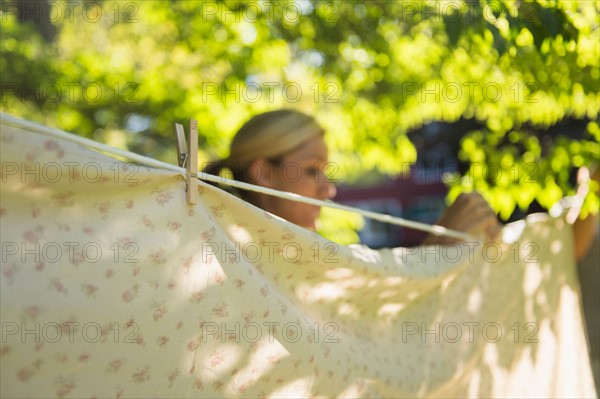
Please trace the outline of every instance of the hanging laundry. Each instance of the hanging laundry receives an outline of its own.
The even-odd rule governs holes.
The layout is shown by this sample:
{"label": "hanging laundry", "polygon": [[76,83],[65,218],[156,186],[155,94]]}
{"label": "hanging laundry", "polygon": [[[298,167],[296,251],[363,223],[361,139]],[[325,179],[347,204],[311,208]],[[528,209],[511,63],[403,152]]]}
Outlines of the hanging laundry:
{"label": "hanging laundry", "polygon": [[185,177],[177,172],[117,160],[47,131],[24,128],[3,120],[0,134],[2,173],[0,216],[2,276],[0,284],[2,324],[1,371],[3,397],[332,397],[595,397],[581,313],[571,231],[564,219],[537,215],[505,227],[498,242],[374,250],[359,246],[342,246],[263,211],[212,186],[199,182],[199,203],[187,204]]}

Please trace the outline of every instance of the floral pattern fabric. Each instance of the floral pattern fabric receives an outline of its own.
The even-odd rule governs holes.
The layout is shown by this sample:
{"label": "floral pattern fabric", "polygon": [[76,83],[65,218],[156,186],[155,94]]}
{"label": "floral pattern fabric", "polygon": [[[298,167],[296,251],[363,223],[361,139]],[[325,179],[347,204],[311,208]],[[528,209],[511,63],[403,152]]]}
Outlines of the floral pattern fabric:
{"label": "floral pattern fabric", "polygon": [[375,251],[361,246],[341,246],[256,208],[212,186],[199,182],[200,203],[187,205],[185,178],[173,172],[123,162],[60,138],[27,131],[3,122],[1,132],[2,180],[0,214],[2,257],[0,286],[2,329],[1,351],[1,397],[119,398],[140,397],[363,397],[595,397],[581,314],[570,229],[561,218],[536,217],[506,226],[497,243],[465,243],[447,247],[399,248]]}

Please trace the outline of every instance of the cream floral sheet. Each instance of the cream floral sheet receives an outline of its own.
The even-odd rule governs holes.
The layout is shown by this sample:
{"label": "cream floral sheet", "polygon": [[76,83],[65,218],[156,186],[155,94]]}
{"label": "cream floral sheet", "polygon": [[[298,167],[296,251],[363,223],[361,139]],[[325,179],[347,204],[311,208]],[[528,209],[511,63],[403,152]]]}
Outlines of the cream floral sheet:
{"label": "cream floral sheet", "polygon": [[1,127],[2,180],[0,213],[2,253],[1,302],[1,397],[129,398],[234,397],[595,397],[580,307],[579,289],[574,267],[571,230],[561,219],[535,217],[506,227],[498,243],[468,243],[447,247],[403,248],[375,251],[359,246],[341,246],[268,214],[216,188],[200,183],[200,204],[186,204],[184,178],[178,173],[122,162],[63,139],[28,131],[4,122]]}

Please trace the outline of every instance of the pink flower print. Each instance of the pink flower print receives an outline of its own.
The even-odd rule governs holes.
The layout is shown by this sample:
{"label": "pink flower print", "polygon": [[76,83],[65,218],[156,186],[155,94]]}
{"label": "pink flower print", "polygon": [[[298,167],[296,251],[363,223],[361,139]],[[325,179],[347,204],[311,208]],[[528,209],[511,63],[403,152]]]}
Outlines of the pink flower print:
{"label": "pink flower print", "polygon": [[293,364],[294,369],[296,369],[301,365],[302,361],[301,359],[298,359],[294,361]]}
{"label": "pink flower print", "polygon": [[161,305],[153,310],[153,317],[155,321],[157,321],[161,318],[167,313],[167,309],[165,305]]}
{"label": "pink flower print", "polygon": [[115,326],[116,323],[110,323],[108,324],[103,324],[101,327],[101,338],[102,338],[101,342],[103,343],[107,342],[107,338],[110,332],[113,331],[113,335],[115,336],[115,341],[117,340],[116,335],[115,329],[116,330],[118,331],[118,324]]}
{"label": "pink flower print", "polygon": [[214,368],[218,366],[225,360],[225,356],[223,352],[221,351],[216,351],[211,358],[211,367],[213,367]]}
{"label": "pink flower print", "polygon": [[165,250],[161,248],[160,249],[156,251],[152,251],[149,256],[150,260],[155,264],[164,264],[166,261],[165,254]]}
{"label": "pink flower print", "polygon": [[168,224],[168,229],[173,232],[177,231],[183,225],[179,222],[175,221],[170,221]]}
{"label": "pink flower print", "polygon": [[267,357],[267,362],[268,360],[269,364],[274,365],[278,364],[280,361],[278,357],[274,354],[272,354]]}
{"label": "pink flower print", "polygon": [[212,311],[213,315],[223,318],[228,316],[227,305],[228,304],[223,303],[222,304],[218,306],[213,308]]}
{"label": "pink flower print", "polygon": [[0,217],[4,216],[6,213],[6,211],[4,207],[0,207]]}
{"label": "pink flower print", "polygon": [[295,341],[297,334],[296,330],[294,329],[287,329],[286,332],[287,337],[291,342],[295,342]]}
{"label": "pink flower print", "polygon": [[39,208],[33,208],[31,212],[33,218],[37,218],[40,214],[41,213],[41,209]]}
{"label": "pink flower print", "polygon": [[223,274],[222,274],[218,272],[214,274],[214,279],[213,277],[214,282],[220,285],[222,285],[223,281]]}
{"label": "pink flower print", "polygon": [[84,363],[88,360],[89,360],[91,356],[88,354],[84,353],[79,356],[79,362]]}
{"label": "pink flower print", "polygon": [[38,262],[40,263],[36,263],[35,268],[36,271],[43,271],[44,267],[45,267],[45,263],[43,262]]}
{"label": "pink flower print", "polygon": [[56,157],[60,159],[64,157],[64,151],[56,141],[52,140],[47,140],[49,141],[44,142],[44,147],[47,151],[52,152],[56,152]]}
{"label": "pink flower print", "polygon": [[169,373],[168,375],[169,387],[172,387],[175,380],[179,375],[180,373],[178,369],[175,369],[175,370]]}
{"label": "pink flower print", "polygon": [[107,368],[107,372],[116,372],[123,366],[124,362],[122,359],[115,359],[110,362]]}
{"label": "pink flower print", "polygon": [[192,257],[188,257],[183,259],[182,259],[181,263],[184,269],[186,274],[189,272],[189,268],[190,268],[193,262],[193,258]]}
{"label": "pink flower print", "polygon": [[121,237],[116,240],[118,241],[120,245],[124,246],[128,244],[134,243],[134,242],[131,238],[127,237]]}
{"label": "pink flower print", "polygon": [[20,381],[25,382],[29,380],[33,374],[33,370],[32,370],[29,368],[21,368],[17,373],[17,379]]}
{"label": "pink flower print", "polygon": [[178,330],[182,328],[183,327],[183,323],[184,322],[180,321],[176,324],[176,329]]}
{"label": "pink flower print", "polygon": [[101,215],[101,219],[105,220],[106,219],[107,219],[109,211],[112,206],[110,202],[111,201],[105,201],[103,202],[96,205],[96,206]]}
{"label": "pink flower print", "polygon": [[[33,161],[36,159],[37,159],[39,152],[37,149],[35,149],[25,154],[25,159],[28,161]],[[30,170],[32,169],[32,165],[28,165],[23,169]]]}
{"label": "pink flower print", "polygon": [[155,198],[156,202],[160,205],[163,206],[167,203],[173,198],[173,194],[170,192],[161,192],[163,193],[159,193]]}
{"label": "pink flower print", "polygon": [[75,167],[67,170],[68,181],[71,182],[80,182],[82,179],[81,173],[81,169],[77,166]]}
{"label": "pink flower print", "polygon": [[224,207],[223,205],[220,205],[216,206],[210,206],[210,210],[211,214],[217,217],[222,217],[223,215],[223,211]]}
{"label": "pink flower print", "polygon": [[167,285],[167,289],[168,289],[172,291],[176,289],[177,287],[177,283],[172,280],[170,280]]}
{"label": "pink flower print", "polygon": [[187,345],[187,347],[188,351],[192,352],[196,350],[198,347],[198,341],[196,340],[192,341],[189,341]]}
{"label": "pink flower print", "polygon": [[135,295],[130,291],[128,290],[123,293],[121,298],[122,298],[123,301],[129,303],[127,302],[131,302],[134,299]]}
{"label": "pink flower print", "polygon": [[241,279],[237,278],[234,281],[234,285],[236,289],[241,290],[242,290],[245,284],[245,281]]}
{"label": "pink flower print", "polygon": [[88,235],[92,233],[93,233],[94,230],[90,227],[83,226],[82,230],[84,234],[88,234]]}
{"label": "pink flower print", "polygon": [[77,266],[78,266],[85,261],[84,257],[81,251],[77,252],[75,252],[73,253],[72,262],[74,264]]}
{"label": "pink flower print", "polygon": [[125,208],[129,209],[133,208],[134,204],[133,200],[129,199],[130,200],[127,200],[125,204]]}
{"label": "pink flower print", "polygon": [[139,333],[136,338],[136,343],[140,346],[145,346],[145,340],[142,334],[140,333]]}
{"label": "pink flower print", "polygon": [[72,197],[74,196],[74,192],[66,192],[62,193],[58,193],[54,195],[51,196],[51,198],[54,202],[55,206],[62,208],[69,207],[74,205],[74,201]]}
{"label": "pink flower print", "polygon": [[148,216],[143,216],[142,222],[145,227],[149,229],[153,230],[155,227],[154,223],[150,220]]}
{"label": "pink flower print", "polygon": [[139,384],[147,381],[150,379],[149,368],[150,367],[146,366],[143,369],[138,371],[132,375],[133,381]]}
{"label": "pink flower print", "polygon": [[65,296],[68,292],[68,291],[64,286],[62,282],[57,278],[55,278],[51,280],[51,282],[50,286],[58,292],[63,293]]}
{"label": "pink flower print", "polygon": [[53,151],[59,148],[59,146],[57,142],[53,140],[48,140],[44,142],[44,148],[49,151]]}
{"label": "pink flower print", "polygon": [[95,297],[95,294],[98,288],[98,287],[92,284],[83,284],[82,286],[82,290],[87,297]]}
{"label": "pink flower print", "polygon": [[213,382],[213,389],[215,389],[217,391],[221,391],[224,385],[225,384],[221,381],[219,380],[215,380],[217,381]]}
{"label": "pink flower print", "polygon": [[136,328],[135,326],[135,322],[133,318],[130,318],[125,324],[124,329]]}
{"label": "pink flower print", "polygon": [[12,265],[5,265],[3,269],[2,270],[2,274],[6,280],[8,285],[12,285],[14,282],[14,280],[17,270],[14,264],[10,264]]}
{"label": "pink flower print", "polygon": [[245,323],[249,323],[250,321],[254,319],[254,312],[249,312],[251,313],[247,313],[243,314],[243,319]]}
{"label": "pink flower print", "polygon": [[39,234],[31,230],[27,230],[23,235],[24,240],[29,243],[34,243],[39,242],[40,236]]}
{"label": "pink flower print", "polygon": [[204,231],[200,234],[200,238],[204,241],[209,241],[212,237],[212,235],[210,231]]}
{"label": "pink flower print", "polygon": [[266,286],[265,286],[260,289],[260,291],[261,295],[265,297],[268,295],[269,291],[268,287]]}
{"label": "pink flower print", "polygon": [[106,278],[110,278],[112,277],[114,273],[112,269],[108,269],[105,273]]}
{"label": "pink flower print", "polygon": [[238,390],[239,393],[242,394],[247,391],[248,388],[252,385],[254,381],[252,380],[249,381],[241,385]]}
{"label": "pink flower print", "polygon": [[72,382],[66,382],[62,381],[59,386],[56,392],[58,398],[63,398],[70,393],[75,386]]}
{"label": "pink flower print", "polygon": [[157,338],[157,342],[160,348],[165,348],[168,342],[169,342],[169,338],[166,336],[161,336]]}
{"label": "pink flower print", "polygon": [[204,388],[202,380],[200,378],[196,378],[194,381],[194,385],[196,389],[203,391]]}
{"label": "pink flower print", "polygon": [[72,317],[71,317],[66,321],[62,321],[64,322],[60,323],[61,327],[61,332],[64,334],[71,334],[71,336],[77,332],[79,323],[78,323],[76,318]]}
{"label": "pink flower print", "polygon": [[292,231],[288,230],[287,230],[281,235],[281,239],[284,241],[287,241],[292,239],[296,236],[295,235]]}
{"label": "pink flower print", "polygon": [[190,302],[193,303],[198,303],[202,300],[204,296],[203,292],[199,291],[192,293],[190,297]]}
{"label": "pink flower print", "polygon": [[4,356],[8,354],[10,351],[10,347],[7,345],[3,345],[0,350],[0,356]]}

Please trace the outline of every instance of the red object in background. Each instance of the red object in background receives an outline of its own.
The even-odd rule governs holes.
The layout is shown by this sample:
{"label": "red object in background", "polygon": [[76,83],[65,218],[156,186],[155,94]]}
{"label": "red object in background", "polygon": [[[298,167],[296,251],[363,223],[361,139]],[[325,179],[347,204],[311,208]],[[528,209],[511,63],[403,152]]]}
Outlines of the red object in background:
{"label": "red object in background", "polygon": [[[410,220],[433,224],[439,219],[445,207],[445,198],[449,189],[444,185],[439,169],[430,169],[414,168],[409,176],[405,178],[400,177],[389,180],[381,184],[366,187],[338,186],[335,201],[341,203],[363,209],[400,217]],[[407,246],[419,245],[427,233],[365,218],[365,226],[359,233],[362,243],[372,248]]]}

